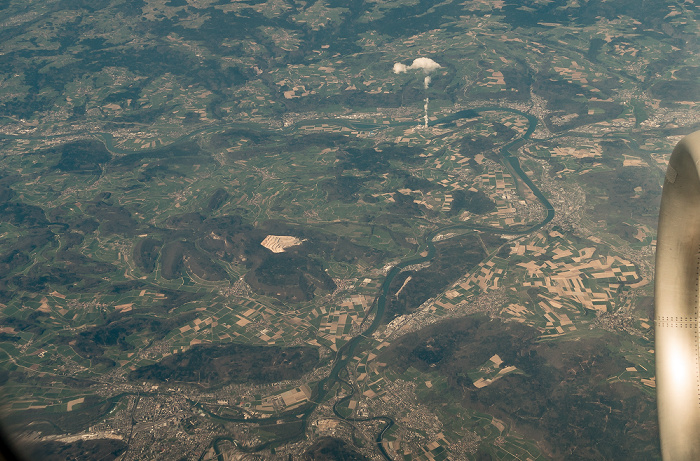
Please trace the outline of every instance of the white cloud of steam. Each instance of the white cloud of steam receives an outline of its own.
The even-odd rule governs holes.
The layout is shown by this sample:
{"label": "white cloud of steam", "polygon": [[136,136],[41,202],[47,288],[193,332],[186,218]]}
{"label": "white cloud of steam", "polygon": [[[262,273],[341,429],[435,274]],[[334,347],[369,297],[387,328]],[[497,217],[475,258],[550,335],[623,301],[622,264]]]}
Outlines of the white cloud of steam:
{"label": "white cloud of steam", "polygon": [[[393,65],[393,72],[396,74],[405,73],[409,70],[415,70],[422,69],[425,75],[424,80],[424,87],[427,91],[432,80],[429,74],[442,66],[430,58],[420,57],[421,58],[416,58],[410,66],[405,66],[407,65],[398,62]],[[428,114],[429,98],[426,97],[424,107],[424,127],[426,130],[429,126],[429,118]]]}
{"label": "white cloud of steam", "polygon": [[429,98],[427,98],[425,99],[424,110],[424,128],[428,129],[429,119],[428,114]]}
{"label": "white cloud of steam", "polygon": [[409,70],[413,70],[422,69],[426,74],[431,72],[441,67],[438,63],[433,60],[429,58],[422,57],[420,58],[416,58],[410,66],[400,63],[395,63],[393,67],[394,74],[404,73]]}
{"label": "white cloud of steam", "polygon": [[410,69],[422,69],[426,74],[435,70],[441,67],[438,63],[431,59],[422,57],[414,60],[411,66],[407,67]]}
{"label": "white cloud of steam", "polygon": [[395,74],[404,73],[406,72],[408,67],[405,65],[401,63],[395,63],[393,67],[393,71]]}

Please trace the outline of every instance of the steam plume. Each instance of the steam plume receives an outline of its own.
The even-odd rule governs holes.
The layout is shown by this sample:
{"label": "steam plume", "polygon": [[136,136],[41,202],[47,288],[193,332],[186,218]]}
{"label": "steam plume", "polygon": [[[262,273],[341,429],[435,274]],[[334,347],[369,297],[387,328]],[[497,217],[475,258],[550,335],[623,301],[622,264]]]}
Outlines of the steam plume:
{"label": "steam plume", "polygon": [[[439,64],[430,58],[420,57],[421,58],[416,58],[410,66],[396,62],[393,67],[394,74],[405,73],[409,70],[414,70],[421,69],[426,74],[424,78],[424,89],[428,89],[432,79],[428,74],[441,67]],[[424,126],[427,130],[429,121],[428,112],[429,98],[426,97],[424,101]]]}
{"label": "steam plume", "polygon": [[407,71],[408,67],[405,65],[401,63],[395,63],[393,67],[393,70],[395,74],[404,73]]}
{"label": "steam plume", "polygon": [[439,64],[430,58],[420,57],[421,58],[416,58],[410,66],[400,63],[395,63],[393,67],[394,74],[404,73],[410,70],[414,70],[421,69],[427,74],[441,67]]}
{"label": "steam plume", "polygon": [[424,128],[428,129],[428,124],[429,120],[428,116],[428,112],[429,98],[427,98],[425,99],[424,110]]}

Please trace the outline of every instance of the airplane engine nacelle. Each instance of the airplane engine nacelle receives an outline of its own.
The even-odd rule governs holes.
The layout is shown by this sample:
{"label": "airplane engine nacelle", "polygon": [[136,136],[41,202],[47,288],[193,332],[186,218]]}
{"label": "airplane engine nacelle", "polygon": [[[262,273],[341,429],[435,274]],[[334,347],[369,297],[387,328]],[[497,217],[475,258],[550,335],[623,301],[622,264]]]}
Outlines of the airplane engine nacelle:
{"label": "airplane engine nacelle", "polygon": [[700,460],[700,325],[699,321],[700,289],[700,130],[682,139],[675,148],[670,159],[663,188],[657,238],[655,280],[655,340],[657,401],[662,455],[664,460]]}

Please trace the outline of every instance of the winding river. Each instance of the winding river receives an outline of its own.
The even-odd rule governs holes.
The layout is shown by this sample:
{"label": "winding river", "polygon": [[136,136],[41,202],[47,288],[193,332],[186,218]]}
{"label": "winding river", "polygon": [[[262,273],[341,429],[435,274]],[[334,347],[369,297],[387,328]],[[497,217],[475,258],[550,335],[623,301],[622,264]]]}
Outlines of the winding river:
{"label": "winding river", "polygon": [[[328,393],[337,382],[350,388],[350,393],[338,401],[333,407],[334,414],[339,418],[351,422],[357,422],[375,420],[384,420],[386,424],[378,434],[376,440],[377,447],[387,461],[393,461],[383,446],[383,436],[394,423],[393,419],[388,416],[378,416],[370,418],[351,418],[342,416],[337,407],[354,396],[355,388],[338,376],[346,367],[358,346],[375,332],[382,323],[385,312],[387,297],[391,284],[396,276],[407,266],[430,261],[435,255],[434,237],[446,231],[456,229],[476,230],[500,234],[523,235],[537,231],[551,221],[554,216],[554,208],[544,195],[521,168],[518,158],[511,153],[511,149],[530,138],[536,127],[537,119],[533,116],[514,109],[495,107],[484,107],[475,109],[464,110],[434,121],[433,125],[443,124],[466,118],[472,118],[481,112],[490,111],[497,111],[513,113],[527,118],[529,123],[528,128],[522,136],[514,139],[500,149],[500,154],[514,172],[531,190],[546,210],[546,216],[542,221],[526,228],[509,229],[465,224],[454,224],[437,229],[424,236],[424,249],[428,253],[424,256],[417,256],[405,259],[390,270],[380,288],[376,299],[366,318],[375,313],[372,323],[362,333],[354,337],[338,350],[330,374],[316,385],[313,404],[309,405],[303,413],[259,420],[226,418],[219,418],[231,421],[263,422],[270,423],[279,421],[288,422],[301,420],[303,424],[302,433],[291,436],[287,440],[277,439],[274,443],[281,443],[303,435],[310,415],[320,403],[324,401]],[[217,454],[219,461],[223,461],[223,457],[218,446],[218,442],[226,440],[235,444],[236,442],[229,438],[222,437],[214,440],[212,444]],[[270,446],[273,442],[268,442],[252,448],[237,447],[246,451],[255,452]],[[324,122],[337,124],[338,120],[327,120]],[[213,418],[217,416],[207,411]]]}
{"label": "winding river", "polygon": [[[219,461],[223,461],[224,457],[219,447],[219,442],[228,441],[236,445],[245,452],[256,452],[271,446],[299,438],[304,435],[309,418],[318,405],[325,400],[329,391],[338,383],[349,388],[350,392],[336,403],[332,408],[337,418],[351,422],[381,420],[387,422],[376,438],[377,447],[387,461],[392,461],[383,444],[383,436],[394,423],[393,419],[388,416],[378,416],[370,418],[352,418],[342,416],[337,407],[348,401],[356,391],[352,385],[338,376],[345,369],[358,346],[375,332],[383,321],[390,286],[396,276],[407,266],[432,260],[436,252],[433,238],[443,232],[455,229],[476,230],[498,234],[523,235],[537,231],[551,221],[554,216],[554,209],[548,200],[522,169],[518,158],[511,153],[512,149],[532,136],[537,124],[537,119],[533,116],[514,109],[498,107],[481,107],[459,111],[434,121],[432,125],[448,124],[457,120],[478,116],[481,112],[492,111],[508,112],[525,117],[529,123],[527,130],[523,135],[512,140],[500,149],[500,154],[510,168],[530,189],[546,210],[546,216],[542,221],[526,228],[522,227],[509,229],[465,224],[454,224],[437,229],[424,236],[423,249],[428,252],[423,256],[416,256],[405,259],[390,270],[380,288],[372,308],[368,312],[366,319],[375,314],[372,322],[362,333],[354,337],[337,351],[331,371],[327,377],[317,383],[314,392],[314,401],[302,408],[288,414],[269,418],[252,418],[246,419],[220,416],[211,412],[200,404],[193,402],[191,403],[213,418],[225,421],[267,424],[286,423],[300,423],[300,431],[286,437],[264,443],[254,447],[243,447],[229,437],[218,437],[211,442]],[[390,126],[415,125],[415,122],[403,122],[392,125],[376,125],[348,120],[327,119],[300,121],[299,125],[322,123],[347,126],[354,129],[369,130],[379,130]],[[103,140],[108,150],[115,153],[129,154],[135,151],[117,148],[111,135],[107,133],[97,133],[98,137]],[[212,127],[208,126],[190,133],[177,140],[179,142],[204,134],[222,130],[221,126]],[[2,135],[1,137],[14,138],[37,139],[42,136],[24,136]],[[113,405],[127,393],[109,398]],[[253,128],[246,124],[235,124],[240,127]]]}

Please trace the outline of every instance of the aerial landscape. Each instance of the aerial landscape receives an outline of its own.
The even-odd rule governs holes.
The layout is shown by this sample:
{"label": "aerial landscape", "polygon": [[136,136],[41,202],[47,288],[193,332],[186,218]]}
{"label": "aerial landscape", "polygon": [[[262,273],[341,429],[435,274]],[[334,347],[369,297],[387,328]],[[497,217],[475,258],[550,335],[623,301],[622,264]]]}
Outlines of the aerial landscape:
{"label": "aerial landscape", "polygon": [[665,170],[673,145],[700,126],[700,5],[693,0],[0,0],[0,425],[20,455],[41,460],[431,460],[660,459],[654,367],[654,258],[658,212]]}

